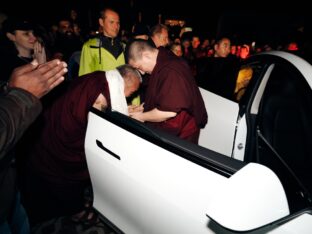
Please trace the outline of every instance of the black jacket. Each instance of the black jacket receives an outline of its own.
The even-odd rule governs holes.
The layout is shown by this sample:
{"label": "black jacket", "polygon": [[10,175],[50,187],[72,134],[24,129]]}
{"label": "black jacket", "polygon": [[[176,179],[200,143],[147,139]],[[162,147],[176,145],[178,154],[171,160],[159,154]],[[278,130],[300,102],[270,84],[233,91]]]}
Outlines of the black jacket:
{"label": "black jacket", "polygon": [[36,97],[24,90],[15,88],[13,89],[8,89],[3,86],[0,91],[0,224],[4,221],[9,213],[15,197],[16,189],[16,175],[12,150],[17,142],[21,137],[30,124],[34,121],[41,111],[42,107],[40,101]]}
{"label": "black jacket", "polygon": [[29,63],[33,60],[29,58],[23,58],[18,56],[18,52],[14,44],[6,38],[1,35],[0,36],[0,65],[1,63],[0,70],[0,82],[3,81],[8,81],[11,75],[13,70],[18,67]]}

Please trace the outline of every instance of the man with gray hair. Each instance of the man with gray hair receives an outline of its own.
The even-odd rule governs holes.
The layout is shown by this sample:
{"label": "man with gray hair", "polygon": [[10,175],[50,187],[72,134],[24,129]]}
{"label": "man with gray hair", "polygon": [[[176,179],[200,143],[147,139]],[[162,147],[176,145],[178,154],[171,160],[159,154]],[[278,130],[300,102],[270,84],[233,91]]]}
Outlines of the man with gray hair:
{"label": "man with gray hair", "polygon": [[151,29],[150,35],[151,41],[149,41],[151,45],[155,46],[157,48],[161,47],[159,46],[166,47],[169,43],[169,30],[167,26],[162,24],[158,24],[154,26]]}
{"label": "man with gray hair", "polygon": [[72,215],[72,220],[78,222],[92,223],[97,221],[96,213],[90,208],[90,201],[86,201],[84,194],[85,188],[90,186],[90,180],[84,148],[84,144],[88,121],[88,114],[92,106],[102,111],[109,108],[124,114],[128,113],[126,100],[126,96],[130,95],[139,88],[140,82],[140,74],[133,68],[129,65],[122,65],[116,69],[107,71],[98,71],[84,75],[79,78],[72,81],[66,93],[55,101],[50,107],[45,110],[43,120],[44,125],[41,131],[40,139],[33,144],[32,149],[23,180],[23,186],[24,203],[28,213],[30,220],[33,224],[56,217]]}

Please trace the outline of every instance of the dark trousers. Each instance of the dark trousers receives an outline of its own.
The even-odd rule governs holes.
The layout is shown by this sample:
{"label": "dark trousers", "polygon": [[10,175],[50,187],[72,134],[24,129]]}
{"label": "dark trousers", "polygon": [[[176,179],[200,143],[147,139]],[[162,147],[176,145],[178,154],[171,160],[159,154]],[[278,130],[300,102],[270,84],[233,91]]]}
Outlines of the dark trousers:
{"label": "dark trousers", "polygon": [[10,213],[5,222],[0,224],[0,233],[3,234],[29,234],[30,232],[29,224],[27,215],[24,208],[21,203],[20,200],[20,193],[17,193],[15,199],[13,209],[11,213]]}
{"label": "dark trousers", "polygon": [[65,181],[62,184],[58,183],[54,183],[43,178],[33,172],[29,172],[24,175],[21,184],[22,200],[29,217],[29,219],[31,226],[44,221],[54,218],[58,217],[71,215],[76,213],[84,209],[85,200],[84,193],[85,189],[89,183],[72,183]]}

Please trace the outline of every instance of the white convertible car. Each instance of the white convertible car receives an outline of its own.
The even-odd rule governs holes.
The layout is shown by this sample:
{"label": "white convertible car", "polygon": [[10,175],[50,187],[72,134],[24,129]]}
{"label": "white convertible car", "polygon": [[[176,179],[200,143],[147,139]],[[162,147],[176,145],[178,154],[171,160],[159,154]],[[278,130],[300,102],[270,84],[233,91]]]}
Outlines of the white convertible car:
{"label": "white convertible car", "polygon": [[117,112],[102,112],[92,109],[90,113],[85,145],[86,155],[94,192],[94,206],[104,220],[110,224],[117,232],[131,234],[196,234],[219,233],[301,233],[312,233],[312,109],[312,66],[297,56],[283,52],[269,52],[250,57],[243,66],[252,70],[252,77],[240,101],[235,103],[201,88],[208,114],[208,124],[201,132],[199,146],[182,140],[151,128]]}

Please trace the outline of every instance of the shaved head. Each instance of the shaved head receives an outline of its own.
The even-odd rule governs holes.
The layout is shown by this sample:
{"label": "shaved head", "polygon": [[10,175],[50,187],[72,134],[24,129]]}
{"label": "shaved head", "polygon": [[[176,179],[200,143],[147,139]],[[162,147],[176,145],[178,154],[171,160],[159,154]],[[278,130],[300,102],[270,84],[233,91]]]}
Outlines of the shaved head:
{"label": "shaved head", "polygon": [[142,59],[142,53],[146,51],[152,51],[157,50],[149,44],[146,40],[134,40],[130,45],[128,51],[128,59],[134,61],[138,61],[136,60]]}

